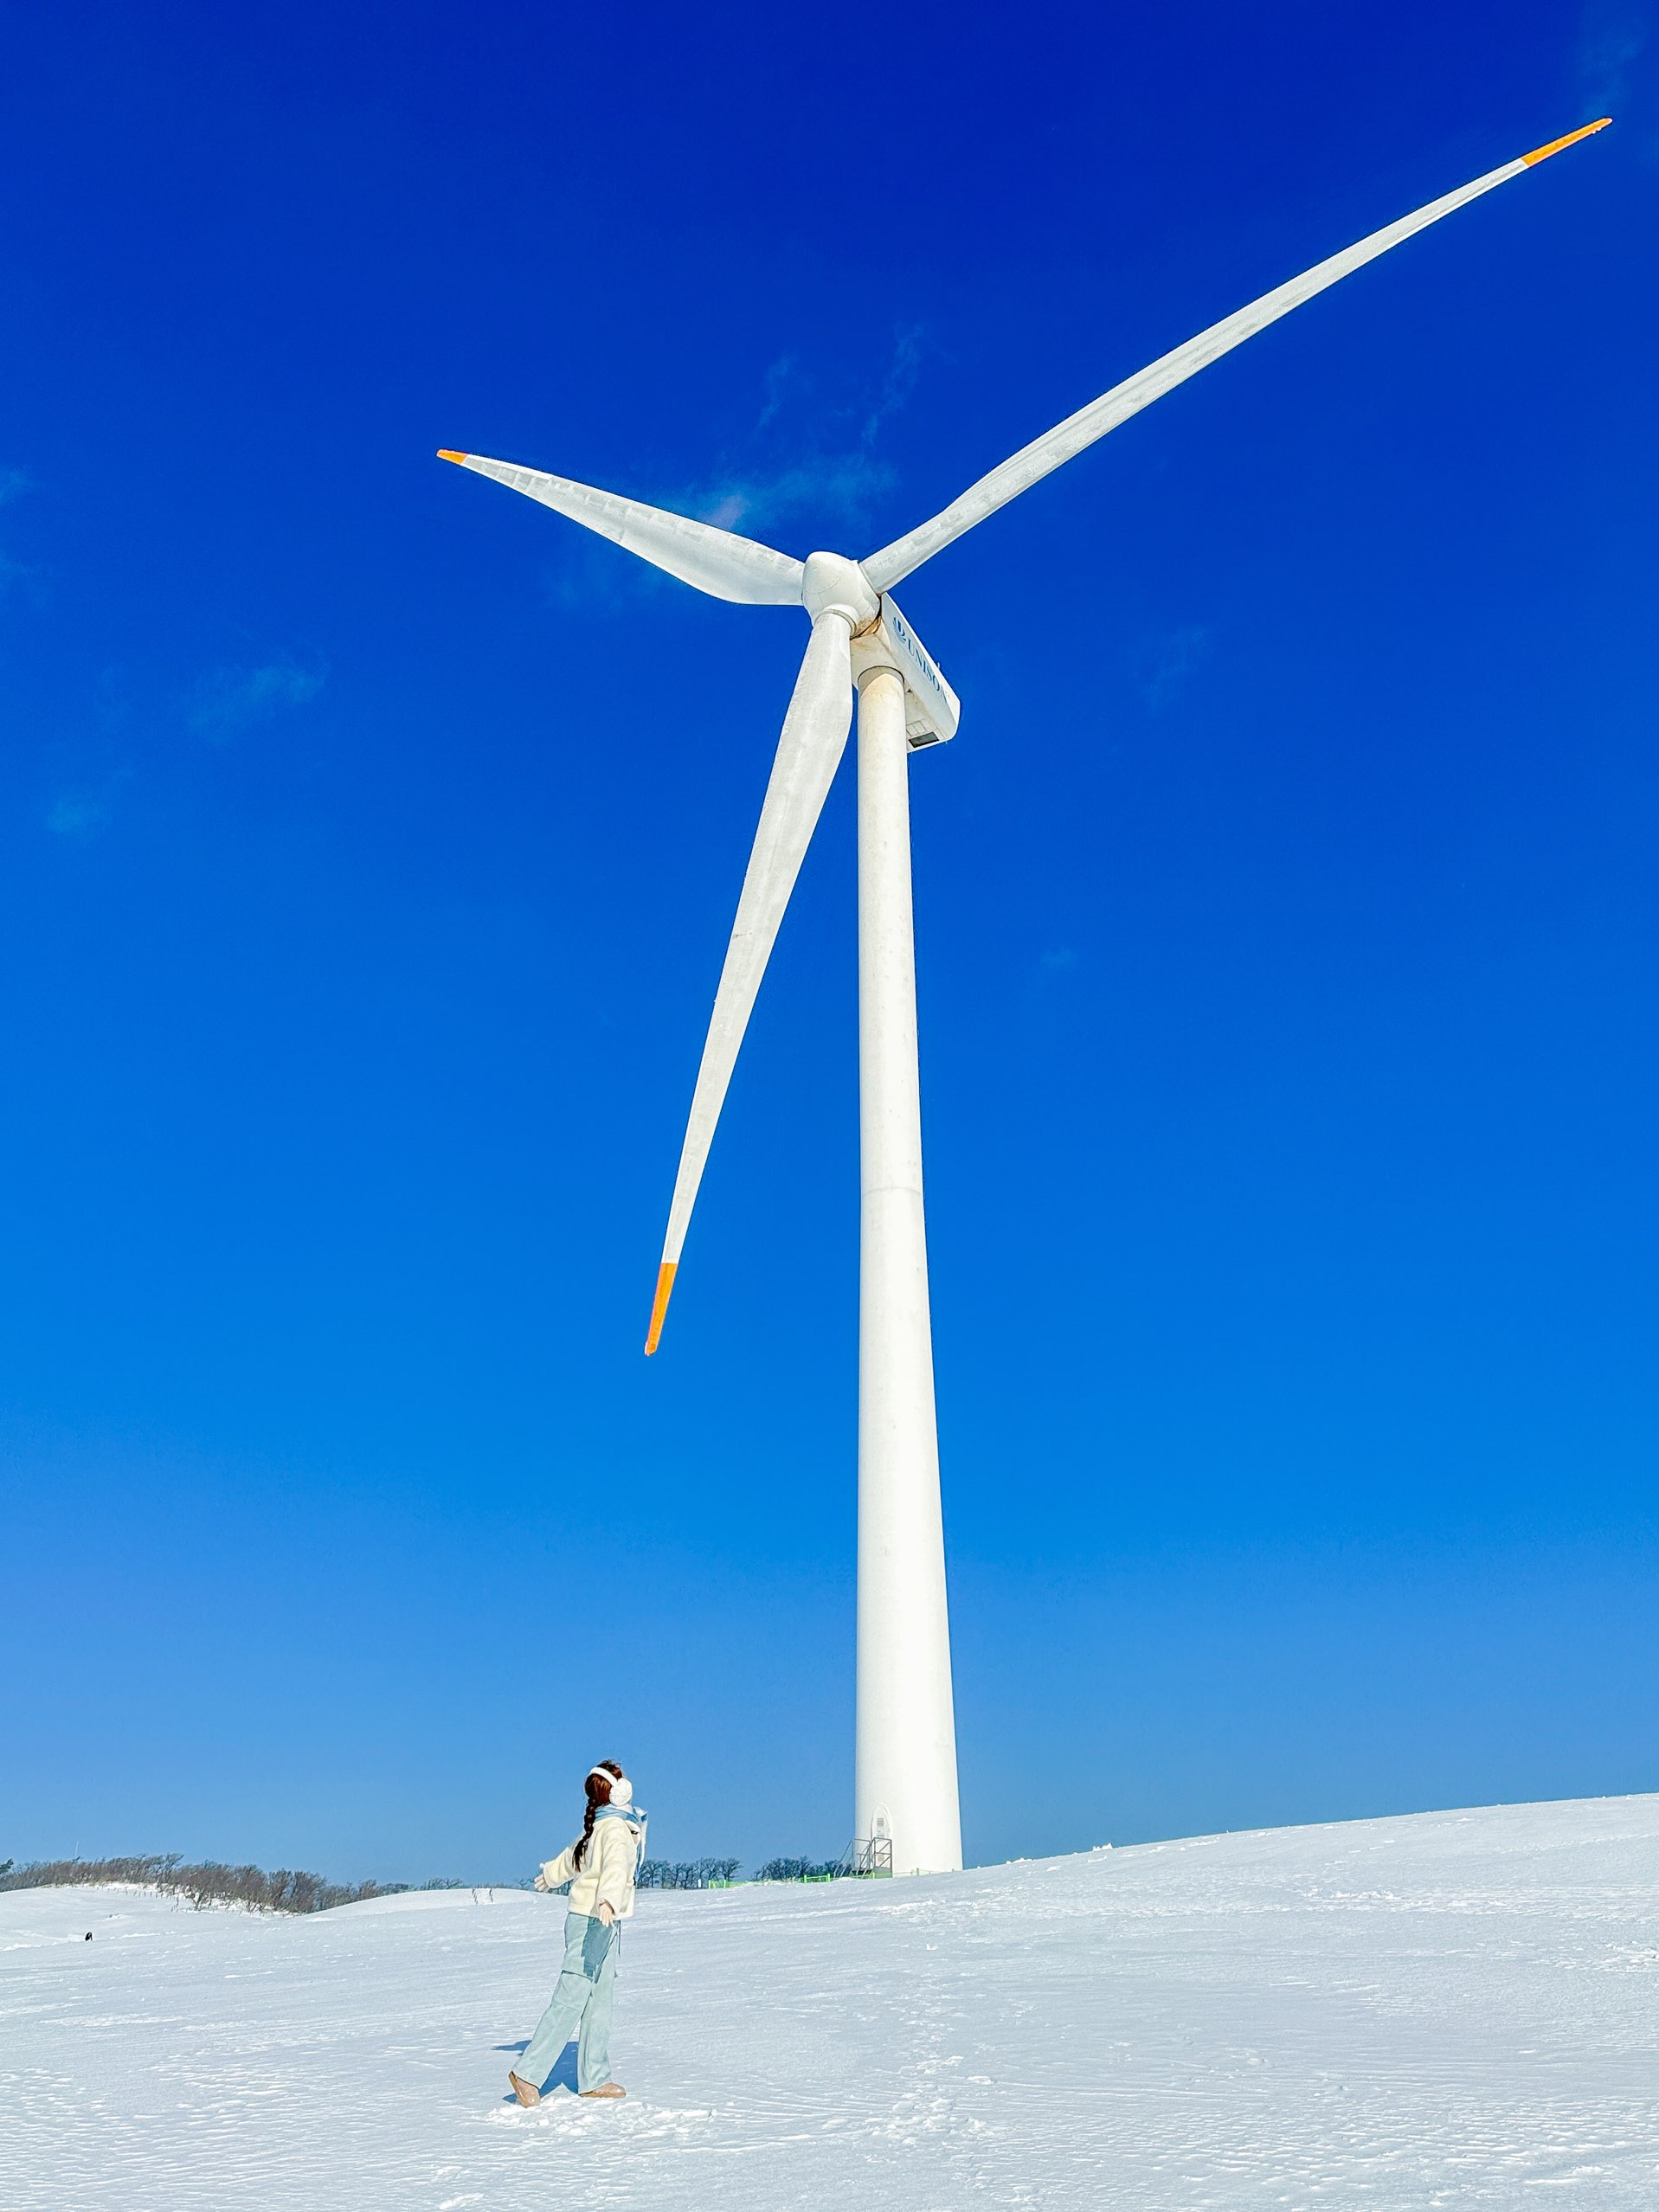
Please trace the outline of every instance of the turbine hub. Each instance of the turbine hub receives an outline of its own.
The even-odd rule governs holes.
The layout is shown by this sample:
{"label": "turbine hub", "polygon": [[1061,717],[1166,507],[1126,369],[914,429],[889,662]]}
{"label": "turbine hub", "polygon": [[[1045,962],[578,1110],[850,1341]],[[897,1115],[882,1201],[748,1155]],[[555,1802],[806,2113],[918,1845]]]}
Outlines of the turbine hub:
{"label": "turbine hub", "polygon": [[805,562],[801,591],[802,602],[815,622],[821,614],[833,612],[845,618],[851,631],[857,633],[872,624],[880,614],[881,601],[857,563],[837,554],[820,551],[811,554]]}

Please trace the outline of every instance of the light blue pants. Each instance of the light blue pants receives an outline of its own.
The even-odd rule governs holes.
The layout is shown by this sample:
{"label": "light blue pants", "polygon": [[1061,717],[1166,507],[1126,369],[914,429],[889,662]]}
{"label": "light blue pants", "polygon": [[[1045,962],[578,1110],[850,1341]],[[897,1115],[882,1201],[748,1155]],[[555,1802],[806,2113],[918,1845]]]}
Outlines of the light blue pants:
{"label": "light blue pants", "polygon": [[605,2085],[610,2079],[609,2038],[620,1930],[614,1921],[608,1926],[596,1916],[570,1912],[565,1920],[565,1950],[561,1974],[553,1996],[516,2071],[541,2090],[572,2034],[579,2030],[577,2079],[581,2093]]}

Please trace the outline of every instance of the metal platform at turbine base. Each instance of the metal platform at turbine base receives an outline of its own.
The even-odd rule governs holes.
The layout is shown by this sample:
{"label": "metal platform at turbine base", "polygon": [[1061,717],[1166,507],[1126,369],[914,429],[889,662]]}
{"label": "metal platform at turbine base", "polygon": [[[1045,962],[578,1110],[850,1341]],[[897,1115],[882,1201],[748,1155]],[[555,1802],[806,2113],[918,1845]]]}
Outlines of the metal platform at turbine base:
{"label": "metal platform at turbine base", "polygon": [[879,1836],[873,1838],[850,1842],[837,1869],[837,1877],[892,1877],[892,1841],[890,1836]]}

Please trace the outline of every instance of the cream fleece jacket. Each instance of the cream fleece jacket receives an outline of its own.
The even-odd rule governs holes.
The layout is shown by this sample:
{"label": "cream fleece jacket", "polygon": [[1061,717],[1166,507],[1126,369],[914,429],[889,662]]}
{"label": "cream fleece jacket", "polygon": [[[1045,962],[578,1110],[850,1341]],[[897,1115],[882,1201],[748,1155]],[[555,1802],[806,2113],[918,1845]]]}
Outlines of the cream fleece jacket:
{"label": "cream fleece jacket", "polygon": [[596,1820],[580,1870],[574,1866],[574,1843],[540,1870],[550,1890],[570,1881],[569,1910],[595,1916],[601,1904],[608,1904],[618,1919],[633,1915],[637,1852],[633,1829],[627,1822],[614,1817]]}

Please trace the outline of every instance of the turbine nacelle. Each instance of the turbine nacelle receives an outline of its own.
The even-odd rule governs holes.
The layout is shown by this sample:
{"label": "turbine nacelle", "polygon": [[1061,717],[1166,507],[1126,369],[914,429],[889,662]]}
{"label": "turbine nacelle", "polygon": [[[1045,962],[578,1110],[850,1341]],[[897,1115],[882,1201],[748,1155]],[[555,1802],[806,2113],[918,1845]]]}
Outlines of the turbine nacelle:
{"label": "turbine nacelle", "polygon": [[802,566],[801,602],[815,622],[826,614],[845,620],[852,636],[852,671],[855,683],[873,669],[890,666],[901,675],[906,688],[906,738],[912,751],[949,739],[957,732],[961,701],[889,594],[878,594],[858,563],[837,554],[820,550],[809,556]]}
{"label": "turbine nacelle", "polygon": [[960,723],[960,699],[897,606],[891,592],[881,595],[879,617],[871,627],[854,634],[852,643],[852,666],[855,682],[876,667],[893,667],[905,683],[906,743],[912,751],[948,740],[955,735]]}

